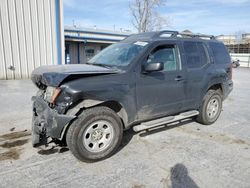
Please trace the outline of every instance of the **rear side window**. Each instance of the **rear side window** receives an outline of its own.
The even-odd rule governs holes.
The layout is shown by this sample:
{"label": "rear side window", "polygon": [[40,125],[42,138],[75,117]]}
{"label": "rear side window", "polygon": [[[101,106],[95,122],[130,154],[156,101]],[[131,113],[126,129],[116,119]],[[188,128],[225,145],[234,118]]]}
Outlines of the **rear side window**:
{"label": "rear side window", "polygon": [[226,48],[223,44],[219,43],[209,43],[209,48],[210,46],[213,55],[214,61],[217,64],[224,64],[229,63],[231,62],[230,57]]}
{"label": "rear side window", "polygon": [[204,45],[200,42],[184,42],[184,48],[187,60],[187,67],[190,68],[199,68],[203,66],[209,62],[206,50]]}

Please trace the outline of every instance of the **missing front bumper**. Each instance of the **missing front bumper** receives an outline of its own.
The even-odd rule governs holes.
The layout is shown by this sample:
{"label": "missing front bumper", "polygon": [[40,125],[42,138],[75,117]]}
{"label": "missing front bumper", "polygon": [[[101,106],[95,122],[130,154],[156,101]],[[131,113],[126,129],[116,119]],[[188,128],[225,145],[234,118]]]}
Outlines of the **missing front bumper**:
{"label": "missing front bumper", "polygon": [[62,114],[58,114],[55,110],[50,108],[48,105],[48,103],[44,101],[44,99],[38,96],[34,96],[36,97],[32,97],[33,103],[33,109],[32,130],[32,143],[34,147],[41,145],[46,145],[49,137],[53,139],[60,139],[62,131],[67,124],[76,117],[74,116],[70,116]]}

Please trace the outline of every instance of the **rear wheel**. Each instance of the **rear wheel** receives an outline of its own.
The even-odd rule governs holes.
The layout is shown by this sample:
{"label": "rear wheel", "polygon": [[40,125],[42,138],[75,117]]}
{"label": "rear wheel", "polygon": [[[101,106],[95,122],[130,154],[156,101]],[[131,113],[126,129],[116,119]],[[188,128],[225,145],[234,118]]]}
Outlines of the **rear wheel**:
{"label": "rear wheel", "polygon": [[90,109],[84,110],[82,114],[78,118],[75,122],[73,122],[68,131],[66,137],[67,144],[69,148],[75,157],[82,161],[97,161],[108,157],[112,155],[116,151],[120,144],[122,139],[123,129],[121,120],[114,111],[106,107],[95,107]]}
{"label": "rear wheel", "polygon": [[203,100],[202,106],[200,107],[199,114],[197,117],[197,121],[203,124],[208,125],[209,125],[215,122],[218,118],[221,112],[222,108],[222,97],[221,90],[209,90],[205,96]]}

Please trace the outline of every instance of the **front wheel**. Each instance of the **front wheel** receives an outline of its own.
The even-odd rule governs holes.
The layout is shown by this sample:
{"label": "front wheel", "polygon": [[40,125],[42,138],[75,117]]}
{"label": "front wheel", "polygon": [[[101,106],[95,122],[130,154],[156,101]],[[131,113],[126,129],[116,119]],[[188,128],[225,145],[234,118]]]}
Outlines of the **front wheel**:
{"label": "front wheel", "polygon": [[76,158],[82,161],[96,161],[101,160],[110,156],[117,150],[122,140],[123,128],[121,120],[114,111],[106,107],[95,107],[90,109],[84,110],[82,114],[78,118],[76,121],[74,121],[67,132],[66,139],[67,144],[69,148],[73,154]]}
{"label": "front wheel", "polygon": [[199,110],[199,114],[197,117],[197,121],[200,123],[207,125],[209,125],[215,122],[218,118],[221,112],[222,108],[222,95],[220,90],[209,90],[205,96],[203,100],[202,106],[201,106]]}

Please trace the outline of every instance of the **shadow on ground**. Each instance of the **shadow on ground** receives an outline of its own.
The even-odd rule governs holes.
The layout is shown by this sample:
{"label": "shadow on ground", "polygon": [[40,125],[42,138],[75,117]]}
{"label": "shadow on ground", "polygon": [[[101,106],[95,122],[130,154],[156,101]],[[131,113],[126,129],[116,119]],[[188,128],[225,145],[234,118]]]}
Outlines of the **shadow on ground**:
{"label": "shadow on ground", "polygon": [[37,153],[41,155],[48,155],[56,153],[63,153],[69,151],[69,149],[65,147],[55,146],[53,146],[47,149],[40,149]]}
{"label": "shadow on ground", "polygon": [[167,178],[163,178],[161,181],[163,185],[164,188],[166,187],[177,188],[199,188],[199,187],[189,175],[188,170],[185,165],[181,164],[182,163],[178,163],[172,167],[170,171],[170,178],[168,175]]}

